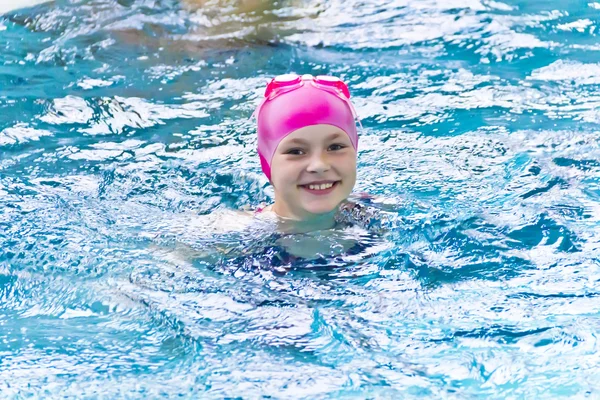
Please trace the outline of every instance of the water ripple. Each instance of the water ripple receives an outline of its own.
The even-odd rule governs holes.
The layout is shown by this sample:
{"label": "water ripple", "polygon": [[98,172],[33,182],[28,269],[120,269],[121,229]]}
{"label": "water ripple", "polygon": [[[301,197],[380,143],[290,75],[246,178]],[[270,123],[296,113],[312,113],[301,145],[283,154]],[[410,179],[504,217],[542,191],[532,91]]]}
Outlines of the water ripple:
{"label": "water ripple", "polygon": [[[600,276],[598,111],[600,75],[596,15],[600,3],[405,0],[345,1],[286,0],[279,2],[192,1],[94,0],[75,3],[58,1],[27,9],[16,9],[0,17],[0,356],[0,391],[9,398],[36,397],[181,397],[374,398],[589,397],[598,391],[598,283]],[[375,195],[371,203],[389,222],[390,231],[381,237],[356,227],[301,235],[271,235],[271,224],[235,210],[272,201],[273,192],[259,168],[252,114],[271,75],[290,72],[339,75],[349,83],[362,123],[357,191]],[[359,243],[359,250],[343,252],[349,243]]]}

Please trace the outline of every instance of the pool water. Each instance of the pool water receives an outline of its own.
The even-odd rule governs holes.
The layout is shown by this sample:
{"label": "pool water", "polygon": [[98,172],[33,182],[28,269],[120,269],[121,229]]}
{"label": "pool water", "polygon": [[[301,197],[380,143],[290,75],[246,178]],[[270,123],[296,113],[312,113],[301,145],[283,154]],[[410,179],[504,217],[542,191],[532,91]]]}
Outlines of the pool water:
{"label": "pool water", "polygon": [[[596,398],[600,390],[600,259],[600,47],[598,39],[600,3],[583,1],[283,0],[240,12],[237,2],[210,3],[199,10],[174,0],[58,0],[0,16],[0,392],[3,398],[405,398]],[[332,249],[349,235],[363,246],[357,254],[280,261],[280,247],[264,242],[258,230],[230,230],[233,210],[272,201],[272,191],[259,168],[252,114],[269,76],[290,72],[339,75],[348,82],[362,123],[357,190],[377,196],[376,206],[390,221],[390,231],[382,237],[359,229],[288,236],[296,245],[328,239]]]}

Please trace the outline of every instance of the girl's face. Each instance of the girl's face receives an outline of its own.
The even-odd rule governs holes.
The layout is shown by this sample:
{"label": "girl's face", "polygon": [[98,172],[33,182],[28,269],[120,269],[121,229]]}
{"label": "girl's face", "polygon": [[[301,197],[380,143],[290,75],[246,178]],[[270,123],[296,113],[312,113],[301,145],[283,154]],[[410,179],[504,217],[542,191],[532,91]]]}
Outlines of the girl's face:
{"label": "girl's face", "polygon": [[309,126],[296,130],[287,136],[279,143],[271,162],[271,181],[275,191],[275,201],[272,209],[280,216],[299,220],[306,220],[333,211],[346,199],[353,189],[356,179],[356,152],[347,134],[335,126],[323,124]]}

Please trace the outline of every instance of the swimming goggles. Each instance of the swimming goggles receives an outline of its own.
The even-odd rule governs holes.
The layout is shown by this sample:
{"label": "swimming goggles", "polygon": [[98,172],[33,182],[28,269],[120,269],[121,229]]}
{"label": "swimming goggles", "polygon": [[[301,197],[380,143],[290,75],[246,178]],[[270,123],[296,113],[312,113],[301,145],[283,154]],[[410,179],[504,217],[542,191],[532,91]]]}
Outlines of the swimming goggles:
{"label": "swimming goggles", "polygon": [[350,92],[347,85],[340,79],[336,77],[321,75],[314,77],[310,74],[306,74],[301,76],[296,74],[286,74],[277,76],[270,81],[265,90],[265,98],[270,100],[279,95],[286,92],[291,91],[303,86],[304,84],[309,83],[318,88],[324,90],[331,92],[341,97],[347,102],[350,98]]}
{"label": "swimming goggles", "polygon": [[348,104],[354,117],[360,124],[360,120],[350,99],[350,92],[346,83],[339,78],[332,76],[320,75],[315,77],[309,74],[301,75],[293,74],[278,75],[269,82],[265,90],[264,99],[261,105],[253,115],[257,114],[264,103],[282,94],[298,89],[306,84],[310,84],[317,88],[334,94]]}

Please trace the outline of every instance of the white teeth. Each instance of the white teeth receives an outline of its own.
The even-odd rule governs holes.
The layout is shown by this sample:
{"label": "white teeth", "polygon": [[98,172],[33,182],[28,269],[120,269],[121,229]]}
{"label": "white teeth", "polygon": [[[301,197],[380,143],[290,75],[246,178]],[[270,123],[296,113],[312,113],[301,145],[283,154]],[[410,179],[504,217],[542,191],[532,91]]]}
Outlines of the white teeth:
{"label": "white teeth", "polygon": [[312,184],[308,185],[308,188],[311,190],[324,190],[332,187],[333,185],[333,183],[325,183],[323,184]]}

